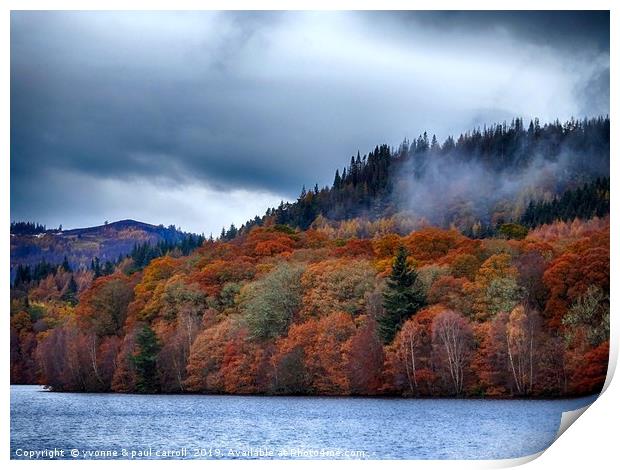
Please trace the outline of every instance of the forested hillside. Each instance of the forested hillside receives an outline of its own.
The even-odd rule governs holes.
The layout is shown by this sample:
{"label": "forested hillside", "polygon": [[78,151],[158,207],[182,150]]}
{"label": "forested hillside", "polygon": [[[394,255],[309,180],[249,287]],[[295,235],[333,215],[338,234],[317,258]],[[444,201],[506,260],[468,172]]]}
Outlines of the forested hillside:
{"label": "forested hillside", "polygon": [[[116,264],[138,246],[147,246],[165,248],[184,245],[197,246],[203,242],[205,237],[183,232],[172,226],[166,227],[162,225],[158,226],[132,220],[124,220],[105,224],[100,226],[68,230],[63,230],[62,226],[57,229],[48,229],[43,225],[31,222],[11,222],[11,271],[13,280],[17,270],[27,268],[33,272],[43,269],[47,273],[48,268],[66,262],[74,270],[93,267],[95,262],[108,266]],[[159,256],[167,251],[159,250]]]}
{"label": "forested hillside", "polygon": [[609,178],[609,118],[570,120],[563,124],[558,121],[542,125],[536,119],[525,126],[521,119],[516,119],[510,124],[503,123],[465,133],[456,138],[448,137],[441,145],[433,134],[431,138],[426,132],[410,142],[406,140],[396,149],[384,144],[363,156],[358,152],[342,170],[337,170],[331,187],[303,189],[297,201],[269,209],[263,217],[257,217],[238,228],[233,226],[222,230],[222,238],[231,240],[237,233],[265,223],[286,224],[304,230],[320,217],[333,221],[359,218],[373,221],[380,218],[407,217],[410,226],[419,227],[430,224],[447,228],[452,227],[473,235],[482,227],[484,235],[491,235],[500,223],[518,222],[530,202],[544,202],[598,178]]}
{"label": "forested hillside", "polygon": [[608,118],[523,127],[522,121],[466,134],[441,145],[424,135],[394,152],[384,145],[337,172],[332,188],[304,190],[297,202],[282,205],[238,229],[232,225],[218,240],[201,240],[200,248],[153,251],[146,245],[135,245],[130,255],[95,277],[92,269],[76,270],[65,261],[13,285],[11,300],[11,383],[41,383],[56,391],[163,392],[353,395],[548,397],[590,394],[600,390],[605,379],[609,347],[609,124]]}
{"label": "forested hillside", "polygon": [[605,376],[608,346],[609,310],[609,220],[596,219],[541,226],[522,240],[492,239],[472,240],[454,231],[428,228],[403,237],[388,233],[371,239],[333,238],[321,230],[295,232],[283,226],[259,228],[230,242],[208,242],[189,256],[156,258],[142,271],[127,274],[122,270],[98,279],[80,293],[77,306],[57,298],[54,290],[42,285],[12,303],[12,382],[41,382],[56,390],[160,392],[360,394],[546,396],[591,393],[601,388]]}

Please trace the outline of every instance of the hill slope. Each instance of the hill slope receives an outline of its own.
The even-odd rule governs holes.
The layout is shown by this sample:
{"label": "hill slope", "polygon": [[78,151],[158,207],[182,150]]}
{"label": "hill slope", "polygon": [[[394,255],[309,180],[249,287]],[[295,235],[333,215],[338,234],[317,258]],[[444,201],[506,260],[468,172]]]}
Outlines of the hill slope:
{"label": "hill slope", "polygon": [[93,258],[97,257],[102,261],[116,261],[119,257],[130,253],[136,244],[148,243],[154,245],[160,242],[177,243],[190,235],[176,229],[174,226],[166,227],[162,225],[157,226],[133,220],[127,219],[99,226],[66,230],[48,230],[38,233],[24,233],[16,230],[11,232],[11,271],[19,264],[26,265],[33,265],[43,260],[52,264],[60,264],[66,256],[71,266],[76,268],[89,266]]}
{"label": "hill slope", "polygon": [[[154,254],[140,248],[104,276],[88,270],[73,272],[64,266],[20,277],[11,290],[11,383],[40,383],[58,391],[89,391],[193,393],[441,396],[560,397],[598,393],[604,383],[609,351],[609,119],[524,126],[519,121],[439,143],[425,136],[395,152],[383,145],[364,158],[354,158],[344,172],[336,174],[333,187],[302,192],[299,200],[268,211],[266,215],[190,250],[175,249]],[[53,253],[68,247],[84,251],[142,237],[168,236],[165,229],[129,221],[54,234],[34,224],[22,224],[21,231]],[[416,217],[428,219],[426,228],[416,227]],[[481,222],[491,230],[472,230]],[[391,223],[402,214],[404,224]]]}

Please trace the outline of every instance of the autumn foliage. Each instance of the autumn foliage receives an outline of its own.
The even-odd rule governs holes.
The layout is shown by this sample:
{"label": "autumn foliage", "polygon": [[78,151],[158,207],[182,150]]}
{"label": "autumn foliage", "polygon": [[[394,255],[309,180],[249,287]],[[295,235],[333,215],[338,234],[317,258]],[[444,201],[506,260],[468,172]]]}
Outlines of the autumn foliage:
{"label": "autumn foliage", "polygon": [[[177,392],[204,393],[441,396],[568,396],[599,392],[605,380],[609,348],[609,225],[600,221],[561,223],[532,231],[526,238],[473,240],[456,231],[429,227],[401,236],[377,223],[367,237],[356,237],[359,227],[332,229],[320,219],[311,229],[301,232],[277,225],[258,227],[229,241],[208,241],[188,256],[174,255],[157,258],[142,270],[129,271],[120,266],[114,274],[93,279],[77,273],[77,304],[66,301],[68,273],[51,274],[23,297],[11,300],[11,379],[13,383],[41,383],[56,391]],[[386,290],[400,246],[406,248],[408,266],[416,268],[416,286],[425,302],[399,316],[395,333],[384,345],[380,325],[385,322]]]}

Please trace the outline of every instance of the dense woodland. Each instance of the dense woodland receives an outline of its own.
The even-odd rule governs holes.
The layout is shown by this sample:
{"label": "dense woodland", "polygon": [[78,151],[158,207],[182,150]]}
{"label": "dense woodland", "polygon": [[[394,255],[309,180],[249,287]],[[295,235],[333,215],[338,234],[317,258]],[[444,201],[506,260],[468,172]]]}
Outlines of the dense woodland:
{"label": "dense woodland", "polygon": [[49,281],[57,275],[70,275],[69,284],[65,285],[61,283],[58,288],[66,296],[68,287],[73,300],[76,293],[73,287],[77,286],[75,279],[78,277],[87,283],[99,277],[111,275],[121,266],[125,266],[125,271],[129,274],[145,267],[149,262],[158,257],[167,256],[178,256],[187,255],[205,242],[204,236],[189,234],[176,242],[166,241],[160,241],[153,245],[148,242],[136,243],[128,255],[120,255],[115,262],[108,260],[104,262],[97,257],[92,258],[90,264],[74,270],[66,255],[61,264],[54,264],[43,259],[34,265],[18,264],[15,269],[15,273],[12,285],[12,297],[27,297],[28,291],[37,286],[44,280]]}
{"label": "dense woodland", "polygon": [[[438,143],[423,136],[395,153],[385,145],[353,161],[343,172],[338,171],[332,188],[303,190],[298,202],[282,205],[242,227],[225,229],[218,240],[199,240],[201,246],[160,250],[140,245],[105,271],[94,267],[75,270],[67,263],[42,267],[14,284],[11,297],[11,383],[41,383],[56,391],[111,391],[127,393],[226,393],[504,397],[589,395],[600,390],[606,376],[609,345],[609,183],[599,164],[609,157],[609,119],[596,119],[541,126],[536,122],[525,128],[520,120]],[[406,213],[392,212],[391,186],[401,178],[423,178],[425,161],[435,153],[445,156],[458,150],[459,158],[473,158],[499,174],[510,168],[525,167],[541,155],[551,161],[565,154],[562,175],[550,182],[554,190],[525,202],[517,193],[512,203],[520,209],[493,214],[470,227],[422,225]]]}
{"label": "dense woodland", "polygon": [[35,235],[44,233],[48,230],[45,225],[32,222],[23,222],[11,222],[10,227],[10,233],[16,235]]}
{"label": "dense woodland", "polygon": [[[308,228],[321,216],[336,222],[360,217],[374,220],[406,213],[408,219],[426,218],[422,223],[454,227],[476,236],[476,226],[485,228],[483,236],[493,235],[498,223],[518,221],[526,208],[517,202],[546,202],[570,189],[574,189],[599,177],[604,179],[609,177],[609,117],[569,121],[565,123],[555,122],[542,125],[535,119],[525,126],[521,119],[514,119],[510,125],[503,123],[465,133],[456,138],[449,137],[441,145],[434,134],[430,139],[426,132],[410,142],[406,140],[395,150],[384,144],[363,156],[352,156],[348,166],[336,172],[332,186],[320,188],[317,184],[310,190],[303,188],[297,202],[282,202],[278,208],[269,209],[263,217],[256,217],[238,229],[233,226],[223,230],[220,238],[231,239],[241,232],[266,223],[286,224],[304,230]],[[464,206],[472,202],[456,197],[450,201],[451,205],[431,214],[421,214],[400,197],[404,192],[405,198],[409,197],[408,188],[422,187],[422,197],[432,199],[438,197],[435,181],[428,181],[427,174],[441,164],[441,176],[449,184],[460,177],[459,172],[471,173],[474,169],[497,181],[513,180],[518,174],[526,180],[508,195],[508,200],[495,198],[493,192],[499,188],[481,188],[482,197],[473,220],[466,216]],[[532,173],[551,172],[547,181],[539,182],[539,188],[529,186],[528,170]],[[510,205],[511,209],[507,214],[504,205]]]}
{"label": "dense woodland", "polygon": [[530,227],[551,223],[556,220],[569,221],[577,218],[586,219],[592,217],[602,217],[610,212],[609,200],[610,185],[609,178],[597,178],[594,182],[588,183],[574,190],[569,190],[549,201],[540,200],[536,201],[530,201],[520,220],[521,224]]}

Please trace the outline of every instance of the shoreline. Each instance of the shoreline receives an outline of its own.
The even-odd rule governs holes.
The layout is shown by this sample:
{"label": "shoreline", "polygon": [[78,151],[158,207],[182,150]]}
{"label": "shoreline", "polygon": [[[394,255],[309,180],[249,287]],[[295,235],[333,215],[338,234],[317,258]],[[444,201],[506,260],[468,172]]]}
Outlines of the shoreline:
{"label": "shoreline", "polygon": [[258,397],[269,398],[273,397],[292,398],[297,398],[366,399],[393,399],[416,400],[469,400],[476,401],[481,400],[504,401],[555,401],[577,399],[592,397],[596,397],[595,400],[599,397],[601,391],[593,394],[579,395],[551,396],[482,396],[478,395],[448,396],[409,396],[385,394],[383,395],[328,395],[306,394],[285,394],[267,393],[245,394],[206,392],[169,392],[147,393],[129,393],[110,391],[61,391],[46,389],[46,385],[36,384],[10,384],[10,387],[41,387],[40,392],[56,394],[110,395],[129,396],[211,396],[222,397],[226,396],[233,397]]}

